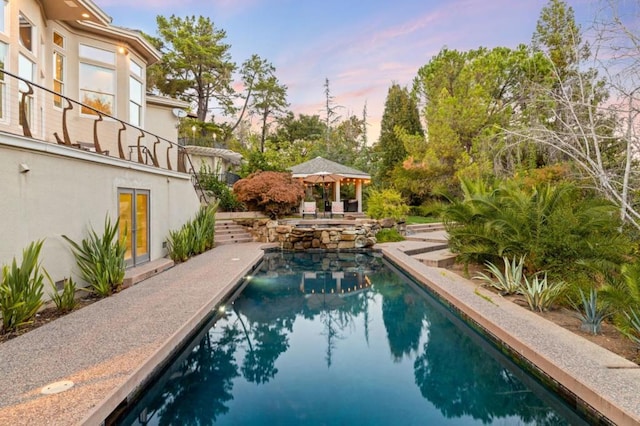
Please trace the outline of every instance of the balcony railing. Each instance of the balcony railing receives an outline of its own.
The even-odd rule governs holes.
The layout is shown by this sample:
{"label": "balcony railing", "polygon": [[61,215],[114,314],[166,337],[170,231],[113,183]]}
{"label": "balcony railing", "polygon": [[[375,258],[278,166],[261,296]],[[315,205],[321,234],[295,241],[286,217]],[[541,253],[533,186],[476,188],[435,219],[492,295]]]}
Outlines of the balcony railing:
{"label": "balcony railing", "polygon": [[191,173],[194,185],[202,202],[207,200],[201,187],[191,159],[183,146],[115,117],[107,112],[109,108],[98,104],[94,106],[79,102],[6,71],[0,70],[0,131],[20,135],[47,143],[53,143],[73,149],[88,151],[167,170],[173,170],[184,173]]}

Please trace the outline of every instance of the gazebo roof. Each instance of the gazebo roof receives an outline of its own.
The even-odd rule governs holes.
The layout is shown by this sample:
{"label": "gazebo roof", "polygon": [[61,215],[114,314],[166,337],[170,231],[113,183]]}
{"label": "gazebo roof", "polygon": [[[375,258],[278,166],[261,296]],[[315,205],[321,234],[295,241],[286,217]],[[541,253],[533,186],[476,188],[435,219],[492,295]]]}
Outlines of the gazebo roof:
{"label": "gazebo roof", "polygon": [[316,158],[292,167],[290,169],[294,178],[303,178],[310,175],[321,173],[329,173],[339,175],[348,178],[371,179],[370,175],[361,171],[326,159],[321,157],[316,157]]}

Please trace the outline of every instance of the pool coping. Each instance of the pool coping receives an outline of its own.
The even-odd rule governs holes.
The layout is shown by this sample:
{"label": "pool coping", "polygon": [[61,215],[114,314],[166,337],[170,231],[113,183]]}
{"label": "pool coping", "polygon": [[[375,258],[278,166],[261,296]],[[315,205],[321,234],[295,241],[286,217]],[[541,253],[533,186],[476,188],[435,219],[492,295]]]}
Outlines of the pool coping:
{"label": "pool coping", "polygon": [[497,340],[508,353],[516,356],[543,374],[565,398],[574,398],[572,406],[579,411],[593,411],[601,416],[598,422],[616,424],[640,424],[640,368],[635,364],[547,320],[532,312],[480,287],[449,270],[427,266],[402,252],[396,243],[385,243],[376,246],[377,250],[459,313],[476,325],[493,340]]}

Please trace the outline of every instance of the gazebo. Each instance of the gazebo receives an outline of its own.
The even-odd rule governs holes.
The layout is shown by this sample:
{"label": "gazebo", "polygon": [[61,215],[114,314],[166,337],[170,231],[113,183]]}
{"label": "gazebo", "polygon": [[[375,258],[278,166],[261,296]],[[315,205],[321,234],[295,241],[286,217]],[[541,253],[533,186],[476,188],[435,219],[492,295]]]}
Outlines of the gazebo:
{"label": "gazebo", "polygon": [[363,172],[326,159],[321,157],[317,157],[313,159],[290,168],[293,177],[306,182],[319,183],[325,184],[330,182],[334,182],[334,188],[333,201],[341,201],[340,196],[341,183],[353,183],[355,186],[356,206],[354,207],[346,201],[344,211],[350,211],[362,213],[362,188],[364,183],[369,183],[371,179],[370,175]]}

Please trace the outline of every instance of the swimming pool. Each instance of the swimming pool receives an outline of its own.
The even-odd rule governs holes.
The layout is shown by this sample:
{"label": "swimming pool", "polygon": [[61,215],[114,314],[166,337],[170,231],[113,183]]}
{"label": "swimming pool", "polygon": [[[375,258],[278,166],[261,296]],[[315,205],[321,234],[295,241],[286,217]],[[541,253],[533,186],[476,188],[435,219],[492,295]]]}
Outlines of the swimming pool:
{"label": "swimming pool", "polygon": [[543,388],[405,276],[396,272],[379,256],[367,253],[278,253],[269,253],[238,296],[217,313],[122,420],[119,424],[303,424],[307,425],[342,424],[586,424],[554,395]]}

